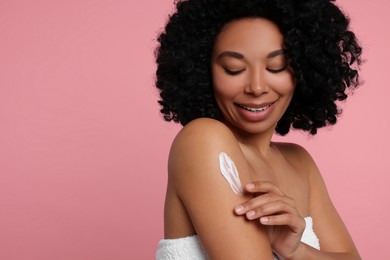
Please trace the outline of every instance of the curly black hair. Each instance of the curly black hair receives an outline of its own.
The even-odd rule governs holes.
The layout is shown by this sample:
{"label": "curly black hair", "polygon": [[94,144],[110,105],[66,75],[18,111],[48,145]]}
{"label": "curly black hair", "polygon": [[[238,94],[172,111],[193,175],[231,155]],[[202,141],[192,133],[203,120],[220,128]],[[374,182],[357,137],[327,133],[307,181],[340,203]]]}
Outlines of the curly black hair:
{"label": "curly black hair", "polygon": [[361,63],[361,48],[354,34],[349,28],[349,18],[330,0],[176,0],[176,11],[170,17],[163,32],[158,37],[159,45],[156,50],[157,69],[156,74],[156,86],[159,90],[161,99],[158,101],[162,107],[161,111],[165,120],[179,122],[184,125],[196,118],[207,117],[222,120],[221,114],[214,98],[211,74],[210,61],[214,43],[222,28],[229,22],[243,18],[263,17],[276,23],[284,37],[284,48],[295,78],[296,86],[292,101],[277,125],[276,132],[282,135],[287,134],[291,127],[308,131],[313,135],[317,133],[317,129],[336,122],[341,111],[337,106],[336,102],[347,98],[347,93],[360,85],[358,70]]}

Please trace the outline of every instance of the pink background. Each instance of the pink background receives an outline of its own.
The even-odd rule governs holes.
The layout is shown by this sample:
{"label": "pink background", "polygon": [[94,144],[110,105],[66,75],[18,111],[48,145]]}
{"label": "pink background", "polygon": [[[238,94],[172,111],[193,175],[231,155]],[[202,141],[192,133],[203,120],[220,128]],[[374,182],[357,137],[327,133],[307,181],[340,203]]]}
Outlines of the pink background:
{"label": "pink background", "polygon": [[[136,1],[124,0],[12,1],[0,0],[0,259],[14,260],[25,259],[81,259],[153,259],[158,240],[163,237],[163,220],[162,216],[166,178],[166,162],[170,143],[180,127],[163,122],[158,112],[157,97],[153,82],[155,68],[153,54],[157,32],[161,30],[167,14],[173,9],[173,0],[158,0]],[[334,202],[350,231],[364,259],[390,259],[388,240],[390,212],[389,162],[384,153],[389,149],[389,114],[390,110],[388,76],[390,39],[388,26],[390,5],[387,0],[344,0],[339,2],[348,12],[365,48],[365,63],[362,73],[365,83],[344,106],[344,113],[338,125],[322,131],[314,138],[298,133],[282,139],[299,142],[311,152],[323,174]]]}

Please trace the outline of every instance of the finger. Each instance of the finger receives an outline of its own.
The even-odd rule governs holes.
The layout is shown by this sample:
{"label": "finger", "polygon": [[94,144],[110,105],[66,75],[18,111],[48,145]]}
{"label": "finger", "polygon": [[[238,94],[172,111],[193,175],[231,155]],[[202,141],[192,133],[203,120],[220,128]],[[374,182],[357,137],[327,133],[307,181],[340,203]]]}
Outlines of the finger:
{"label": "finger", "polygon": [[276,185],[271,182],[267,181],[255,181],[245,185],[245,188],[247,192],[254,193],[274,193],[279,195],[283,195],[283,193]]}
{"label": "finger", "polygon": [[249,200],[239,205],[238,205],[234,208],[234,212],[238,215],[242,215],[247,213],[249,211],[259,208],[268,203],[270,203],[274,201],[285,201],[283,202],[289,204],[293,207],[296,208],[296,204],[295,200],[287,196],[283,196],[277,195],[273,193],[267,193],[260,195]]}
{"label": "finger", "polygon": [[278,215],[273,215],[267,216],[260,218],[260,222],[264,225],[275,225],[282,226],[280,225],[289,226],[292,231],[297,234],[302,234],[304,230],[306,225],[305,221],[302,217],[292,214],[280,214]]}
{"label": "finger", "polygon": [[285,201],[281,200],[275,200],[277,201],[272,201],[268,203],[266,203],[260,206],[246,212],[246,218],[250,220],[257,219],[266,216],[282,214],[291,214],[299,216],[298,210],[296,208]]}
{"label": "finger", "polygon": [[249,200],[236,206],[234,209],[235,213],[239,215],[242,215],[246,213],[251,210],[258,208],[265,204],[270,202],[273,200],[280,199],[280,196],[277,196],[276,199],[274,194],[266,193],[261,195],[260,195]]}

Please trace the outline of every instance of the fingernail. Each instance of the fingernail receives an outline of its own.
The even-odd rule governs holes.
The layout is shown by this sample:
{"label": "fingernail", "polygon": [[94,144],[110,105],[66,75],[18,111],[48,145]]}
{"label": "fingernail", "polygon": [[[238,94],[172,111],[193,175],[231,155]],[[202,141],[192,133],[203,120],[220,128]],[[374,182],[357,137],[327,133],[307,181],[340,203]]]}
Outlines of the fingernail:
{"label": "fingernail", "polygon": [[260,222],[263,224],[267,224],[269,222],[269,218],[267,217],[262,217],[261,219],[260,217]]}
{"label": "fingernail", "polygon": [[237,214],[239,214],[243,212],[244,210],[244,206],[240,205],[238,207],[237,205],[234,209]]}
{"label": "fingernail", "polygon": [[250,211],[246,213],[247,218],[252,218],[255,214],[255,212],[254,211]]}
{"label": "fingernail", "polygon": [[251,190],[255,188],[255,185],[251,183],[250,183],[246,185],[246,188],[249,190]]}

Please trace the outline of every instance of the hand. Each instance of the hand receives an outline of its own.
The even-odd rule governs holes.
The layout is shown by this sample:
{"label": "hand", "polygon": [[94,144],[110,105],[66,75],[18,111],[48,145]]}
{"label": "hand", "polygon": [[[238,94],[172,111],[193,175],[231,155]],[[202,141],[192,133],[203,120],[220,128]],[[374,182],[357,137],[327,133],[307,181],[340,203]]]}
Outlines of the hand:
{"label": "hand", "polygon": [[249,220],[254,220],[258,219],[266,227],[271,246],[278,254],[286,258],[292,257],[298,250],[301,243],[300,240],[306,225],[304,220],[299,214],[294,199],[287,196],[282,192],[275,185],[270,182],[264,181],[257,181],[247,184],[245,187],[246,192],[253,193],[255,197],[235,207],[234,212],[238,215],[244,216]]}

